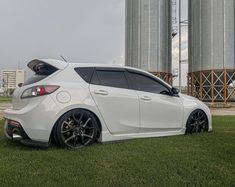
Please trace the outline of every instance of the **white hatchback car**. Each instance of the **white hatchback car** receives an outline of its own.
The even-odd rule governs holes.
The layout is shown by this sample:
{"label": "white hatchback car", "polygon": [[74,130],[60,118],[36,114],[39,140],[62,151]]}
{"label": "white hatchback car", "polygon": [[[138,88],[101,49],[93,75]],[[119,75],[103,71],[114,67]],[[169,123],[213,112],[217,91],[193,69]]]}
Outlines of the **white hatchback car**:
{"label": "white hatchback car", "polygon": [[80,63],[68,63],[61,61],[48,59],[44,60],[36,60],[29,62],[28,67],[36,73],[20,87],[16,89],[13,95],[13,107],[4,111],[5,117],[5,134],[9,139],[20,140],[24,145],[46,147],[50,145],[51,140],[61,146],[66,147],[77,148],[89,145],[96,141],[101,142],[113,141],[136,138],[155,137],[176,135],[208,131],[212,131],[212,123],[210,110],[207,106],[197,99],[181,94],[174,88],[148,72],[133,68],[120,66]]}

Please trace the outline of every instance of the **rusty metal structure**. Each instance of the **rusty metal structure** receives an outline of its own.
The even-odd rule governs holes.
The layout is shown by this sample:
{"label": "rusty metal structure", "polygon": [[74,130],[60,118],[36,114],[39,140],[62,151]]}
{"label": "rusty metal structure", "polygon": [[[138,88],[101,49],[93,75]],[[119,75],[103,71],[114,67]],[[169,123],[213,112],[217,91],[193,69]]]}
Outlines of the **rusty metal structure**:
{"label": "rusty metal structure", "polygon": [[227,102],[234,101],[235,86],[231,84],[235,81],[235,29],[235,0],[189,0],[189,62],[188,85],[188,94],[197,97],[203,101],[212,102]]}
{"label": "rusty metal structure", "polygon": [[171,16],[171,0],[126,0],[126,33],[125,56],[125,65],[138,68],[148,71],[161,78],[167,82],[171,84],[172,82],[171,42],[172,33]]}

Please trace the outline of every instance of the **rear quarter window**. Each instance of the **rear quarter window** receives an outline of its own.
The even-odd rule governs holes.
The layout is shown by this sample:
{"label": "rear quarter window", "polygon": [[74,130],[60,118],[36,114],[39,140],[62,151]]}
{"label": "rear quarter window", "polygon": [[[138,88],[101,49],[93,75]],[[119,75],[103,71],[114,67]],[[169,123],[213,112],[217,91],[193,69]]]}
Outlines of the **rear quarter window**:
{"label": "rear quarter window", "polygon": [[80,68],[76,68],[74,69],[82,79],[88,83],[92,82],[91,81],[92,76],[94,71],[94,68],[92,67],[78,67]]}

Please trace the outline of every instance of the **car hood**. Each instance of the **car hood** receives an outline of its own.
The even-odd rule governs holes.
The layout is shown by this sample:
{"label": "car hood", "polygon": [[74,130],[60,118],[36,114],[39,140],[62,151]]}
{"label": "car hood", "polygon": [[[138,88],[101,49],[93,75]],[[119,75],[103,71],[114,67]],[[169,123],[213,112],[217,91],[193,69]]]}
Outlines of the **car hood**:
{"label": "car hood", "polygon": [[180,93],[179,96],[184,99],[195,101],[199,101],[197,98],[187,95]]}

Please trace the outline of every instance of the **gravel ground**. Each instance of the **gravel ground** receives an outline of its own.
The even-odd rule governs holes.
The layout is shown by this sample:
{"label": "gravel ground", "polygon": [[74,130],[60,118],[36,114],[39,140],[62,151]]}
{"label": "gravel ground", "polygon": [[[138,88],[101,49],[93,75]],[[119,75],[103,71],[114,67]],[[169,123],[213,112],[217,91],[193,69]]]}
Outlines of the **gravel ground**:
{"label": "gravel ground", "polygon": [[235,116],[235,107],[231,107],[233,108],[224,108],[220,109],[222,108],[218,109],[213,109],[215,108],[211,109],[212,114],[218,116]]}

